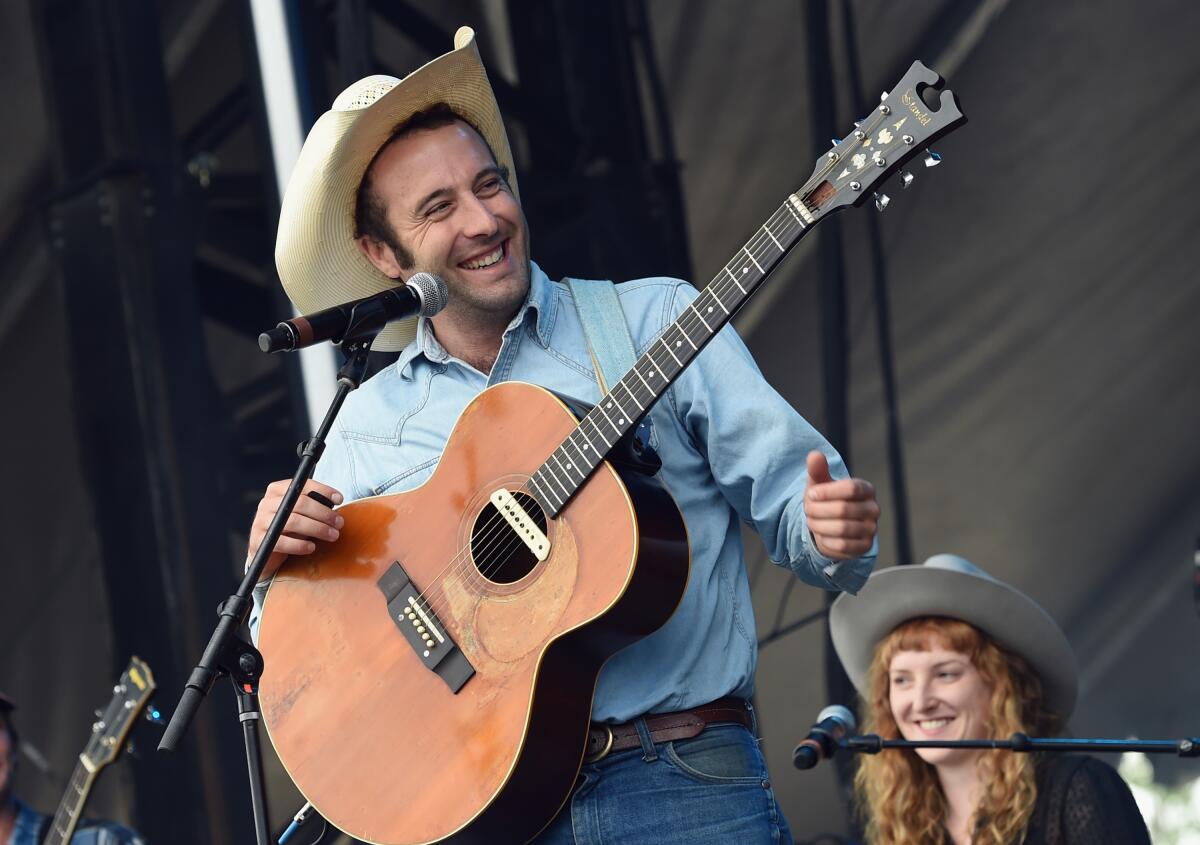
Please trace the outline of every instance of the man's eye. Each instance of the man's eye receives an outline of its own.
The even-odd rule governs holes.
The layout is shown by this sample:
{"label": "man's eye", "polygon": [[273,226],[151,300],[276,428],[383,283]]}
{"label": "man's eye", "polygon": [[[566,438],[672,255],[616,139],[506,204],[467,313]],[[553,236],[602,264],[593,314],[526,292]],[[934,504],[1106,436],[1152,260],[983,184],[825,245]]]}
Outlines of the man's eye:
{"label": "man's eye", "polygon": [[498,178],[491,178],[481,183],[478,189],[478,193],[485,195],[490,195],[495,193],[501,188],[501,180]]}
{"label": "man's eye", "polygon": [[426,216],[436,216],[446,211],[451,205],[447,202],[442,202],[428,208],[426,212]]}

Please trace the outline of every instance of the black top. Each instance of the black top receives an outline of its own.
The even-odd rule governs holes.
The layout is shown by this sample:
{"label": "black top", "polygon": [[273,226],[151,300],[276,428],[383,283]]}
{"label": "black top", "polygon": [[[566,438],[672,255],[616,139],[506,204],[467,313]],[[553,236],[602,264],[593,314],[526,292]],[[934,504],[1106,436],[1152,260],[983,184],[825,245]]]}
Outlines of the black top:
{"label": "black top", "polygon": [[1150,845],[1149,834],[1129,788],[1112,767],[1099,759],[1078,755],[1056,754],[1047,756],[1038,764],[1036,801],[1023,845],[1142,845]]}
{"label": "black top", "polygon": [[[1022,845],[1151,845],[1149,834],[1128,786],[1110,765],[1092,757],[1067,754],[1047,754],[1038,762],[1036,775],[1037,797]],[[944,845],[954,845],[947,831],[943,839]]]}

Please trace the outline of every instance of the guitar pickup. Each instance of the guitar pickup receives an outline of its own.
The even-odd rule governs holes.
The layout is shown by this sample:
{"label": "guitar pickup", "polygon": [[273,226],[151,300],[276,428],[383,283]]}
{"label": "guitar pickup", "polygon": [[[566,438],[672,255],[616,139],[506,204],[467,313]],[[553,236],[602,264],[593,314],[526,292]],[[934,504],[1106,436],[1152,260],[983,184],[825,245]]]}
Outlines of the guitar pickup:
{"label": "guitar pickup", "polygon": [[524,508],[516,496],[506,489],[500,488],[493,492],[489,498],[493,505],[538,561],[545,561],[549,555],[550,543],[544,532],[539,527],[532,516]]}
{"label": "guitar pickup", "polygon": [[453,692],[457,693],[476,671],[451,638],[425,598],[423,598],[399,562],[395,561],[376,582],[385,598],[390,617],[427,668],[442,678]]}

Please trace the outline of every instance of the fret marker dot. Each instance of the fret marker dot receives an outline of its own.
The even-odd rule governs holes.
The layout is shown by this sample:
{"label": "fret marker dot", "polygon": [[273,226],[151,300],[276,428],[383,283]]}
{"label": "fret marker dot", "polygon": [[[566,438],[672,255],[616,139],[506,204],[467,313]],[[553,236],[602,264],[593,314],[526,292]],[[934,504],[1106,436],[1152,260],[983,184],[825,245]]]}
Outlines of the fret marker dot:
{"label": "fret marker dot", "polygon": [[713,308],[712,306],[708,306],[707,310],[710,314],[711,313],[713,312]]}
{"label": "fret marker dot", "polygon": [[742,269],[742,273],[744,274],[748,273],[748,267],[743,267]]}
{"label": "fret marker dot", "polygon": [[589,444],[584,444],[583,449],[585,451],[589,449]]}
{"label": "fret marker dot", "polygon": [[618,421],[619,426],[620,425],[623,425],[625,422],[626,421],[622,418],[621,417]]}
{"label": "fret marker dot", "polygon": [[573,464],[572,463],[568,463],[567,466],[568,469],[572,469],[573,468]]}
{"label": "fret marker dot", "polygon": [[680,347],[682,342],[677,340],[675,345],[677,346],[675,347]]}

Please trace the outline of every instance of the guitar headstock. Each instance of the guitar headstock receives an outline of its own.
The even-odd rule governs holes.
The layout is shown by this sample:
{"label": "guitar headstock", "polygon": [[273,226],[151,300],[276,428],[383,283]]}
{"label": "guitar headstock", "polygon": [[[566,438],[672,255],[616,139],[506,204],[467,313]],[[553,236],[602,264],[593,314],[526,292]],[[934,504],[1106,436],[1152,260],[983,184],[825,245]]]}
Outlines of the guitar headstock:
{"label": "guitar headstock", "polygon": [[[815,220],[846,206],[858,206],[874,195],[880,185],[913,158],[926,150],[930,143],[966,122],[952,91],[943,88],[944,79],[916,60],[902,79],[868,116],[855,124],[855,130],[833,146],[817,163],[801,197]],[[937,93],[937,107],[932,109],[923,96],[929,88]],[[926,163],[937,164],[936,157]],[[912,177],[906,176],[905,185]]]}
{"label": "guitar headstock", "polygon": [[93,733],[80,757],[84,764],[92,773],[112,762],[120,752],[136,719],[156,688],[152,673],[146,663],[135,656],[131,658],[130,662],[113,689],[113,696],[93,727]]}

